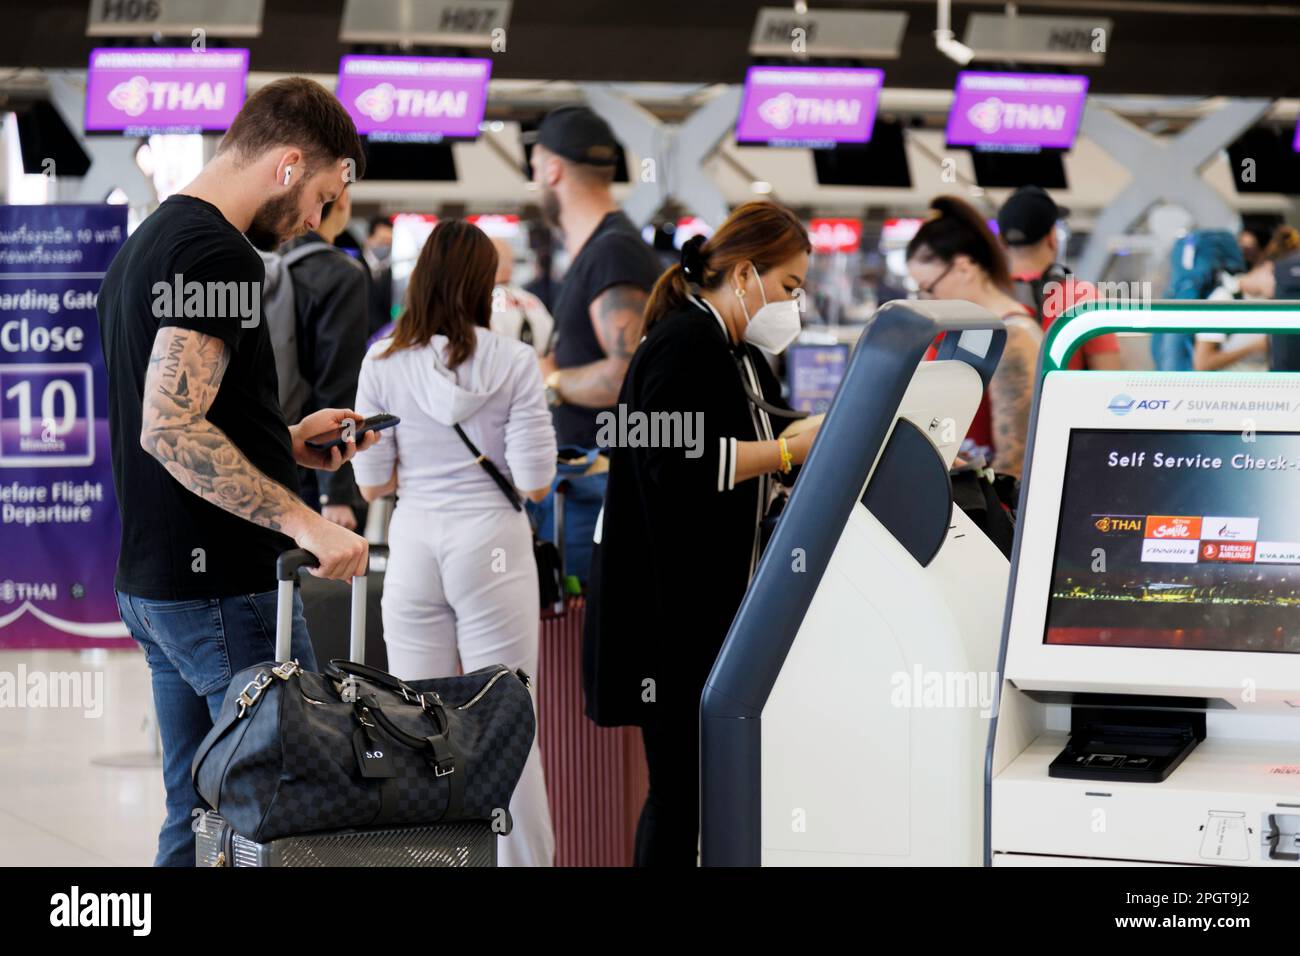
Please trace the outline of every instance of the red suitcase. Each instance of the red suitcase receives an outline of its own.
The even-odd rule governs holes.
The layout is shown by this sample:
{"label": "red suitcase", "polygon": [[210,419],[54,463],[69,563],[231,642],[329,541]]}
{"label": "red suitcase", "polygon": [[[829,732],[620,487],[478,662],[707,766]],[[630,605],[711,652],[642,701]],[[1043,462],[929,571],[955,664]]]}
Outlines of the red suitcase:
{"label": "red suitcase", "polygon": [[[636,826],[649,787],[640,729],[635,727],[600,728],[586,716],[582,672],[582,640],[586,601],[580,594],[542,611],[537,688],[538,736],[556,842],[555,866],[628,866],[632,865]],[[564,542],[563,509],[565,482],[556,487],[556,542]],[[564,546],[559,544],[562,566]]]}

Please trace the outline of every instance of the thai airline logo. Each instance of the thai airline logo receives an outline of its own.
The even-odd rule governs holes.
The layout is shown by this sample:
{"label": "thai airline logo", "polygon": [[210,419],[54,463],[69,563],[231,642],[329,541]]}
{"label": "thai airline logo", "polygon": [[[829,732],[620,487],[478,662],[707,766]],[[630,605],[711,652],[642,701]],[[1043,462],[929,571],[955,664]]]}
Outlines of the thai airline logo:
{"label": "thai airline logo", "polygon": [[1103,534],[1137,534],[1142,532],[1144,528],[1144,517],[1140,516],[1106,515],[1100,515],[1094,521],[1094,527]]}
{"label": "thai airline logo", "polygon": [[383,123],[394,117],[403,118],[432,118],[445,117],[462,118],[468,113],[469,95],[467,90],[401,88],[385,82],[363,90],[354,100],[356,108],[363,114],[376,122]]}
{"label": "thai airline logo", "polygon": [[1153,515],[1147,516],[1144,536],[1149,539],[1182,540],[1194,541],[1201,537],[1202,518],[1187,516],[1165,516]]}
{"label": "thai airline logo", "polygon": [[149,110],[215,111],[224,108],[226,97],[226,82],[180,82],[172,80],[151,81],[147,77],[137,75],[114,86],[107,96],[109,105],[131,117],[139,117]]}
{"label": "thai airline logo", "polygon": [[1003,101],[997,97],[989,97],[974,104],[967,109],[967,118],[970,123],[986,134],[991,135],[1006,130],[1060,131],[1064,129],[1068,112],[1064,105],[1054,105]]}
{"label": "thai airline logo", "polygon": [[788,91],[763,101],[759,106],[757,112],[762,121],[776,129],[784,130],[796,125],[854,125],[860,122],[862,102],[856,99],[800,97]]}

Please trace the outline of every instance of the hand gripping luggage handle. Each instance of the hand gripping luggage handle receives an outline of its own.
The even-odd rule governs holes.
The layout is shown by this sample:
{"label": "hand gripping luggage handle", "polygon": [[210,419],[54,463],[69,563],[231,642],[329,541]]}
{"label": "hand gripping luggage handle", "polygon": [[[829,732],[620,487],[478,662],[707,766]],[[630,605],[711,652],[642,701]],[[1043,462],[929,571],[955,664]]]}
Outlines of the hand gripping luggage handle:
{"label": "hand gripping luggage handle", "polygon": [[[277,560],[277,577],[278,581],[276,639],[276,660],[281,663],[291,658],[293,599],[294,583],[299,570],[304,567],[319,567],[319,560],[305,549],[295,549],[282,553]],[[367,594],[365,574],[352,578],[352,587],[349,655],[354,662],[364,660]]]}

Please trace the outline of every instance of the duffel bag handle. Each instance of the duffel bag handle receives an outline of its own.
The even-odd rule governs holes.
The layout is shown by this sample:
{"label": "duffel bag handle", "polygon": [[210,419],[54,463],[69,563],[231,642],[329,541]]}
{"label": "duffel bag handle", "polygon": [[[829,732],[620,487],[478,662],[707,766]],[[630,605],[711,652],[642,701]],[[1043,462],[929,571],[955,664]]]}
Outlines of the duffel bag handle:
{"label": "duffel bag handle", "polygon": [[399,694],[409,702],[420,704],[421,694],[399,679],[388,673],[358,662],[339,659],[331,659],[324,669],[324,673],[333,679],[342,681],[350,677],[359,677],[369,682]]}
{"label": "duffel bag handle", "polygon": [[[278,585],[276,633],[276,659],[281,662],[289,660],[291,655],[293,592],[298,571],[304,567],[319,567],[319,562],[316,556],[304,549],[293,549],[279,554],[276,566]],[[349,652],[354,660],[364,660],[367,596],[366,575],[352,577],[350,636]]]}

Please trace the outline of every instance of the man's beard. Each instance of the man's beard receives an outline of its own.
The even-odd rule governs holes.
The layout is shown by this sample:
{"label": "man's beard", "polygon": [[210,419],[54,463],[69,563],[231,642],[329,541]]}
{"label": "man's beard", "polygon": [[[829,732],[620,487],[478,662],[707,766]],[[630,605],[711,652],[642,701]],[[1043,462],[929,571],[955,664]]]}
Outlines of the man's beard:
{"label": "man's beard", "polygon": [[251,244],[261,251],[272,251],[285,241],[298,234],[298,203],[305,180],[300,180],[289,192],[262,204],[256,212],[245,234]]}
{"label": "man's beard", "polygon": [[540,200],[540,209],[544,222],[552,228],[562,232],[560,217],[561,208],[559,199],[554,189],[543,185]]}

